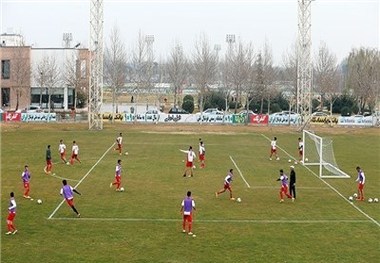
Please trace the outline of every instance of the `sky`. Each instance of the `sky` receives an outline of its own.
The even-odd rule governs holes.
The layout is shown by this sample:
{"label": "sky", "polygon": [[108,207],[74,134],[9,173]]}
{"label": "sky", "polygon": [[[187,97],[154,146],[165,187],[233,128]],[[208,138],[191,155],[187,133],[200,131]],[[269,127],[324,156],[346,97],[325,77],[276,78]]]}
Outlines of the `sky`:
{"label": "sky", "polygon": [[[153,47],[156,60],[165,60],[176,42],[181,42],[187,55],[194,51],[195,42],[204,34],[212,47],[217,44],[221,46],[220,56],[227,50],[226,34],[236,34],[236,39],[246,43],[251,42],[256,50],[261,49],[266,41],[272,49],[274,63],[281,66],[283,54],[289,50],[296,40],[297,34],[297,24],[298,0],[183,0],[104,0],[104,41],[108,43],[110,32],[113,27],[118,27],[125,44],[127,51],[131,51],[136,44],[139,31],[146,35],[154,35],[154,42]],[[23,35],[27,44],[42,48],[51,47],[62,47],[62,41],[63,33],[72,33],[73,39],[72,46],[80,42],[84,47],[89,47],[90,17],[90,0],[23,0],[0,0],[0,33],[19,33]],[[312,2],[311,14],[312,53],[314,57],[321,42],[325,42],[332,53],[336,55],[339,61],[347,57],[351,49],[360,47],[379,48],[380,44],[380,0],[317,0]]]}

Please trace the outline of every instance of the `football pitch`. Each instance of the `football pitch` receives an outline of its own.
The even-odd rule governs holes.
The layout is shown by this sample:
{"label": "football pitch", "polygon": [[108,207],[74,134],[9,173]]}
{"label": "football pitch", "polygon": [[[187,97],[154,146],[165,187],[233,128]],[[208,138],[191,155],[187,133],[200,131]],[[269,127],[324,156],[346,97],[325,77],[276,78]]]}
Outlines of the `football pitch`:
{"label": "football pitch", "polygon": [[[349,179],[319,179],[316,169],[298,164],[294,166],[297,174],[297,200],[293,202],[287,198],[284,203],[279,203],[279,168],[289,175],[289,159],[297,159],[297,139],[302,136],[295,128],[197,125],[191,126],[105,124],[103,131],[88,131],[85,124],[1,124],[1,201],[2,207],[1,262],[229,262],[380,262],[380,203],[350,202],[347,198],[357,191],[355,166],[361,165],[366,176],[365,198],[380,198],[380,135],[378,129],[318,128],[316,134],[333,138],[335,156],[340,169],[351,175]],[[197,152],[199,137],[204,141],[206,149],[206,169],[200,169],[197,161],[193,177],[183,177],[185,154],[178,149],[187,150],[190,144]],[[181,201],[190,189],[196,204],[193,227],[194,237],[182,233]],[[79,144],[81,164],[65,165],[59,161],[58,146],[62,138],[70,152],[73,139]],[[76,207],[81,215],[78,219],[59,194],[63,177],[83,195],[74,197]],[[19,233],[6,237],[6,220],[9,194],[14,191],[18,208],[15,223]],[[233,195],[241,198],[242,202],[231,201],[227,192],[216,198],[214,193],[223,187],[224,178],[230,168],[234,169]],[[30,195],[34,200],[24,199],[21,174],[26,163],[32,174]],[[113,180],[117,159],[122,159],[122,184],[125,192],[117,192],[109,186]],[[52,149],[54,176],[44,174],[45,150],[49,143]],[[270,138],[278,137],[280,161],[269,160]],[[130,154],[120,156],[114,149],[115,138],[123,132],[123,151]],[[40,199],[44,202],[38,205],[36,199]]]}

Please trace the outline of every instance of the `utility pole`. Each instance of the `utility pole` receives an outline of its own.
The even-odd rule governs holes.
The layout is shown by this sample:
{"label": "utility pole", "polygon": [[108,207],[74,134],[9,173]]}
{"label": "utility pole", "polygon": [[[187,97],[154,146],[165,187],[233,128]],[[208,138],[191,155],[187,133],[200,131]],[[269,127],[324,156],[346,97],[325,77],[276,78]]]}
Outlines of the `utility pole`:
{"label": "utility pole", "polygon": [[89,130],[99,130],[103,129],[103,122],[100,110],[103,102],[103,55],[104,51],[103,42],[103,0],[91,0],[90,7],[90,70],[89,91],[88,114]]}

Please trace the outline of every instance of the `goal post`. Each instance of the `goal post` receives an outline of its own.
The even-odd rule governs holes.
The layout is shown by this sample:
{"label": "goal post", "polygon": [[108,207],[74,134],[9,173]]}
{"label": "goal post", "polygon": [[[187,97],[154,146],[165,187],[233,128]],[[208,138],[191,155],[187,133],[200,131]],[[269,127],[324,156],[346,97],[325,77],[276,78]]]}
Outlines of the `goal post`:
{"label": "goal post", "polygon": [[351,178],[348,174],[343,171],[339,169],[335,158],[332,139],[318,136],[311,132],[303,129],[303,152],[302,161],[305,166],[318,166],[319,174],[319,178]]}

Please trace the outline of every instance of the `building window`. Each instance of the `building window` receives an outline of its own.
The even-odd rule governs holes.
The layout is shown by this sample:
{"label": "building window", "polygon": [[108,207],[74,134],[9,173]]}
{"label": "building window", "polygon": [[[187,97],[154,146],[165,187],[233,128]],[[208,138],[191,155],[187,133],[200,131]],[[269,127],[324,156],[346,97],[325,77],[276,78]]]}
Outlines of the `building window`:
{"label": "building window", "polygon": [[1,88],[1,96],[2,100],[1,102],[3,107],[9,107],[10,105],[10,88]]}
{"label": "building window", "polygon": [[9,79],[10,77],[10,60],[2,60],[1,63],[1,78],[4,79]]}

